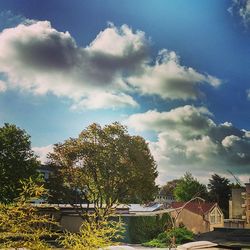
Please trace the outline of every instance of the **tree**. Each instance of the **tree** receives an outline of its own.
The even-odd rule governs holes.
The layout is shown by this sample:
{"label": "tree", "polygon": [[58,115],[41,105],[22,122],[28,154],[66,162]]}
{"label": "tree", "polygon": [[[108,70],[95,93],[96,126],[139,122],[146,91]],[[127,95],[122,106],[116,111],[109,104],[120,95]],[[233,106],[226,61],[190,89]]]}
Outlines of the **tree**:
{"label": "tree", "polygon": [[187,172],[180,180],[175,189],[174,194],[177,201],[188,201],[195,197],[199,196],[199,197],[203,198],[207,198],[207,191],[206,186],[200,183],[199,182],[199,181],[192,176],[192,174]]}
{"label": "tree", "polygon": [[209,196],[211,200],[217,202],[220,207],[222,210],[226,218],[228,217],[229,210],[228,212],[229,206],[229,200],[231,192],[230,182],[229,179],[222,177],[217,174],[215,174],[211,176],[211,179],[209,179],[208,190],[209,188]]}
{"label": "tree", "polygon": [[161,195],[162,195],[166,196],[170,194],[173,195],[174,193],[174,191],[176,187],[180,181],[180,179],[175,179],[173,180],[168,182],[163,186],[161,187],[160,191]]}
{"label": "tree", "polygon": [[20,180],[24,180],[38,175],[36,169],[39,165],[39,163],[31,148],[30,136],[23,130],[19,128],[14,125],[6,124],[2,127],[0,127],[0,202],[8,203],[14,200],[19,195],[21,186]]}
{"label": "tree", "polygon": [[32,181],[32,179],[29,179],[23,182],[21,180],[22,190],[20,195],[15,202],[8,204],[0,203],[0,248],[3,249],[25,249],[30,249],[39,250],[50,249],[50,247],[42,238],[42,237],[54,235],[53,229],[57,227],[57,223],[51,219],[49,215],[40,214],[37,207],[31,205],[30,201],[38,198],[47,192],[46,191],[43,186],[39,186]]}
{"label": "tree", "polygon": [[[64,187],[68,188],[75,191],[80,199],[84,200],[88,204],[94,204],[96,212],[101,209],[105,209],[108,214],[116,204],[130,202],[144,202],[152,200],[158,188],[155,184],[155,180],[157,176],[156,164],[144,139],[139,136],[130,136],[125,127],[118,123],[114,123],[103,127],[94,123],[81,132],[78,138],[70,138],[63,143],[55,144],[53,153],[49,154],[50,164],[56,169],[55,174],[52,178],[58,178]],[[75,203],[71,195],[66,202]]]}

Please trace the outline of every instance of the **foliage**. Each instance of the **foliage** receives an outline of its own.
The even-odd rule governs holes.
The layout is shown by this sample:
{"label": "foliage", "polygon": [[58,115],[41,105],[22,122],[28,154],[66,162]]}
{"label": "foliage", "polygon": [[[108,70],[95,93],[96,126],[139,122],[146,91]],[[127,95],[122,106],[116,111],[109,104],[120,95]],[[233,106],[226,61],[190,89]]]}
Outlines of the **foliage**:
{"label": "foliage", "polygon": [[201,197],[206,199],[208,195],[207,191],[206,186],[200,183],[199,182],[199,181],[192,176],[192,174],[187,172],[180,180],[175,189],[174,194],[177,201],[188,201],[197,196]]}
{"label": "foliage", "polygon": [[168,182],[163,186],[161,187],[160,191],[161,195],[162,195],[166,196],[170,194],[173,195],[174,193],[174,191],[177,185],[180,181],[180,179],[175,179],[173,180]]}
{"label": "foliage", "polygon": [[222,177],[217,174],[214,174],[209,180],[208,188],[209,190],[209,198],[213,201],[217,202],[226,217],[228,217],[228,213],[229,205],[228,207],[231,190],[230,183],[229,179]]}
{"label": "foliage", "polygon": [[[138,136],[130,136],[125,127],[118,123],[114,123],[103,127],[97,124],[93,124],[82,131],[78,138],[71,138],[62,143],[54,145],[54,152],[49,156],[51,165],[56,169],[55,174],[53,178],[58,178],[58,183],[62,184],[64,190],[71,190],[75,192],[80,200],[84,200],[88,204],[94,204],[97,214],[99,209],[106,209],[106,213],[112,213],[112,209],[117,203],[136,202],[144,202],[152,199],[157,191],[155,183],[155,178],[157,177],[156,164],[150,152],[147,144],[143,138]],[[75,199],[70,194],[67,198],[67,202],[75,205]],[[60,187],[54,187],[59,191]],[[52,187],[50,194],[54,192]],[[84,215],[87,217],[88,213]]]}
{"label": "foliage", "polygon": [[39,165],[39,163],[31,148],[30,136],[24,131],[14,125],[6,124],[2,127],[0,127],[0,202],[7,203],[12,202],[18,196],[20,192],[21,184],[19,180],[24,180],[30,177],[36,178],[37,174],[36,169]]}
{"label": "foliage", "polygon": [[193,240],[193,233],[184,227],[180,227],[178,228],[174,228],[162,233],[158,235],[158,237],[148,242],[144,243],[143,242],[143,246],[152,247],[169,247],[174,245],[177,244],[177,245],[185,243]]}
{"label": "foliage", "polygon": [[171,226],[170,217],[168,214],[162,214],[164,215],[151,216],[131,217],[127,217],[127,221],[126,222],[128,230],[128,241],[131,243],[142,243],[150,240],[157,236],[159,233],[163,232],[168,228]]}
{"label": "foliage", "polygon": [[45,190],[43,186],[39,186],[34,183],[31,178],[26,181],[21,181],[22,189],[20,195],[14,203],[8,204],[0,203],[0,247],[5,249],[10,248],[25,248],[37,250],[44,249],[50,249],[49,245],[44,241],[40,238],[47,236],[52,236],[52,229],[57,225],[52,219],[45,215],[39,214],[38,209],[34,206],[31,205],[30,201],[36,199],[45,193]]}
{"label": "foliage", "polygon": [[75,250],[83,250],[81,249],[90,250],[94,250],[110,246],[116,244],[115,241],[121,238],[124,231],[123,223],[119,220],[120,221],[109,220],[108,217],[103,217],[98,219],[98,221],[96,217],[100,215],[91,215],[89,221],[84,220],[81,226],[79,234],[67,232],[63,237],[61,237],[59,241],[65,248]]}

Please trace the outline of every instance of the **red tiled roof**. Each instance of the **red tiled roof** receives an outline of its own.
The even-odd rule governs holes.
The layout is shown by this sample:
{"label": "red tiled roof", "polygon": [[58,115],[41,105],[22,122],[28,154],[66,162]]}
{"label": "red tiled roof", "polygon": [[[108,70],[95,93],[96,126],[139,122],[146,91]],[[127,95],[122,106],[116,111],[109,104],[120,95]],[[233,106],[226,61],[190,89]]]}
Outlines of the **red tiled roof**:
{"label": "red tiled roof", "polygon": [[196,202],[189,202],[186,206],[186,202],[174,202],[171,204],[172,208],[176,208],[175,209],[183,207],[185,205],[185,209],[186,209],[192,212],[200,215],[204,215],[208,213],[211,209],[212,208],[216,205],[216,203],[200,202],[194,201]]}

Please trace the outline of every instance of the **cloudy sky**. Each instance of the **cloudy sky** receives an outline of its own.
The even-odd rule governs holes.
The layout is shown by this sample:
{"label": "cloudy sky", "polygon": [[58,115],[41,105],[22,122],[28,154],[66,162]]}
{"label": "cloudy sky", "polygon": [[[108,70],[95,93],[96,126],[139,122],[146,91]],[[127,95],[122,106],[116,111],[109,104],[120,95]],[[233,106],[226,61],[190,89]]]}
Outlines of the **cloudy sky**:
{"label": "cloudy sky", "polygon": [[31,136],[33,149],[44,161],[53,144],[75,136],[93,121],[102,125],[117,121],[127,125],[130,133],[142,135],[148,142],[152,153],[158,165],[159,176],[157,182],[162,184],[168,180],[182,176],[186,171],[190,171],[203,182],[207,182],[208,177],[215,172],[228,177],[228,169],[245,182],[250,176],[250,0],[168,0],[129,0],[125,1],[107,0],[55,0],[51,1],[1,0],[0,8],[0,126],[6,122],[13,123],[26,130]]}

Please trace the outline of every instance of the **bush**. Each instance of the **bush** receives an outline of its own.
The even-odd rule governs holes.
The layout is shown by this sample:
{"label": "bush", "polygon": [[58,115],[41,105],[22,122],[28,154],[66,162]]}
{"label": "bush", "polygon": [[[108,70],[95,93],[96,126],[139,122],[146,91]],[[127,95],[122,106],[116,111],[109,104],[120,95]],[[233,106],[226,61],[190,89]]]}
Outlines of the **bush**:
{"label": "bush", "polygon": [[148,247],[153,247],[162,248],[166,247],[166,243],[162,243],[161,241],[157,239],[154,239],[150,241],[142,244],[143,246]]}
{"label": "bush", "polygon": [[151,240],[161,233],[165,231],[167,229],[170,222],[170,218],[168,214],[163,214],[162,216],[156,215],[158,216],[150,216],[132,217],[128,217],[123,221],[126,223],[127,227],[127,237],[126,241],[130,243],[142,243]]}
{"label": "bush", "polygon": [[150,247],[167,247],[173,244],[177,244],[177,245],[192,241],[193,239],[193,233],[185,228],[186,227],[182,227],[178,228],[175,228],[165,232],[158,235],[158,237],[148,242],[142,244],[143,246]]}
{"label": "bush", "polygon": [[43,186],[39,186],[32,181],[32,179],[28,179],[27,181],[21,182],[22,186],[22,190],[16,202],[11,204],[4,204],[0,203],[0,249],[8,249],[12,248],[16,249],[23,248],[33,250],[43,250],[52,248],[47,244],[44,238],[54,236],[57,234],[53,231],[59,225],[47,215],[40,214],[37,208],[30,203],[30,200],[36,199],[40,197],[46,191]]}
{"label": "bush", "polygon": [[95,250],[117,244],[113,242],[121,238],[124,231],[123,224],[120,220],[118,221],[109,220],[108,217],[99,218],[97,221],[97,217],[95,214],[89,217],[90,221],[83,221],[80,229],[80,233],[72,233],[68,232],[64,235],[58,240],[59,242],[64,248],[74,250]]}

